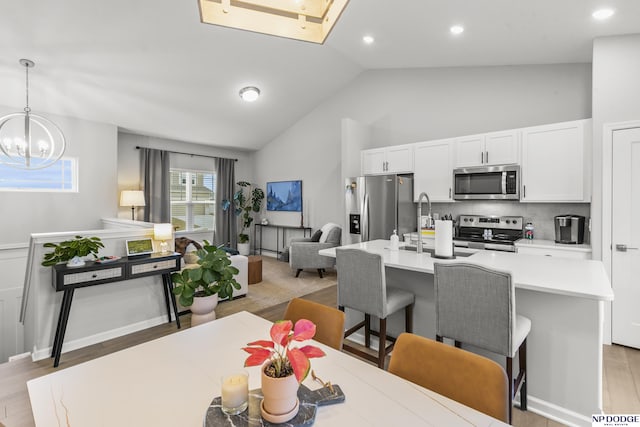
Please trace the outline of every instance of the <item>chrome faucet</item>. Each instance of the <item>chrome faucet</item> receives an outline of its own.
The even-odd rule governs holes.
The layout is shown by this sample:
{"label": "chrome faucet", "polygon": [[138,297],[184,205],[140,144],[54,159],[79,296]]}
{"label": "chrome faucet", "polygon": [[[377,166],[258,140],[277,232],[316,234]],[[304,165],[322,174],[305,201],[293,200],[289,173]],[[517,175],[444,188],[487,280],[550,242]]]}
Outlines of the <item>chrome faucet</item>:
{"label": "chrome faucet", "polygon": [[422,248],[422,233],[421,228],[422,206],[422,202],[423,198],[426,198],[428,205],[428,217],[431,222],[431,203],[428,194],[424,192],[421,192],[418,198],[417,207],[417,218],[418,240],[417,247],[416,249],[417,253],[422,253],[423,249]]}

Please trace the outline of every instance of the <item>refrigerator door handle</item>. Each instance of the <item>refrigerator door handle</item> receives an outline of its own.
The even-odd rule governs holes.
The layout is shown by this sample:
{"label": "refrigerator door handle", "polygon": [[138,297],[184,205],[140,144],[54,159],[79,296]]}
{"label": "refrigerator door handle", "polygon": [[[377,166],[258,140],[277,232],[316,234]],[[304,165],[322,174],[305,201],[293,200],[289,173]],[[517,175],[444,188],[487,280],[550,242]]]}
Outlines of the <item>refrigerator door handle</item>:
{"label": "refrigerator door handle", "polygon": [[363,202],[361,217],[361,239],[363,242],[369,240],[369,195],[365,194]]}

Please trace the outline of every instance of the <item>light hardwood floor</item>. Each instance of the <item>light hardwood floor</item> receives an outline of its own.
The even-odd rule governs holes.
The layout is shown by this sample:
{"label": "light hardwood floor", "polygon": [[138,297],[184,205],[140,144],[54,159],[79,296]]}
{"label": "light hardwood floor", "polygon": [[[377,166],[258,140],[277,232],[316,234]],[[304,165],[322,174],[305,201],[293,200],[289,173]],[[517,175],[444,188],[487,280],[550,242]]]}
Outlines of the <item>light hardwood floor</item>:
{"label": "light hardwood floor", "polygon": [[[640,351],[620,346],[604,346],[604,374],[603,401],[605,413],[640,413]],[[50,359],[34,362],[29,358],[0,364],[0,426],[13,427],[30,427],[34,425],[26,384],[29,380],[55,371]],[[175,324],[164,324],[149,329],[63,354],[64,367],[68,367],[176,332]],[[528,411],[522,412],[516,409],[514,413],[513,426],[530,427],[560,426],[563,425]],[[310,294],[303,297],[331,306],[336,306],[336,287],[333,286]],[[279,320],[285,311],[286,302],[258,310],[254,313],[271,321]],[[297,280],[304,280],[304,274],[301,279],[296,279],[286,271],[289,266],[282,262],[282,281],[290,281],[293,287]],[[190,316],[180,317],[184,327],[190,327]],[[335,281],[335,277],[327,279]]]}

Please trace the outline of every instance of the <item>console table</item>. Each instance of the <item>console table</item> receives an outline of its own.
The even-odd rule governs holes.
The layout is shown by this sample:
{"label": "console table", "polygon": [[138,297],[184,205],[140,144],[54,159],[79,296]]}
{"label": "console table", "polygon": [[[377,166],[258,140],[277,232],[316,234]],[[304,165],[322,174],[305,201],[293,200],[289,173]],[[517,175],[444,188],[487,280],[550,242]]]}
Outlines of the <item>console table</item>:
{"label": "console table", "polygon": [[[263,228],[275,228],[276,236],[276,250],[264,249],[272,252],[276,252],[277,257],[281,252],[279,249],[279,242],[280,230],[282,230],[282,238],[283,246],[286,241],[285,236],[286,230],[303,230],[303,237],[307,237],[307,230],[310,238],[311,236],[312,227],[296,226],[288,225],[266,224],[268,225],[257,223],[254,228],[254,250],[259,252],[260,255],[262,255],[263,245],[262,247],[263,237]],[[258,228],[260,237],[259,242],[259,247],[257,242],[256,235]]]}
{"label": "console table", "polygon": [[179,271],[181,255],[177,253],[155,253],[150,255],[132,256],[105,263],[100,263],[93,261],[88,261],[84,267],[69,267],[64,264],[53,265],[53,276],[52,285],[55,290],[64,292],[59,315],[51,356],[54,360],[54,367],[58,366],[72,302],[75,289],[79,288],[116,282],[149,276],[161,275],[168,318],[171,324],[171,318],[170,303],[176,315],[176,322],[177,328],[181,328],[175,297],[172,291],[173,286],[170,274],[175,271]]}

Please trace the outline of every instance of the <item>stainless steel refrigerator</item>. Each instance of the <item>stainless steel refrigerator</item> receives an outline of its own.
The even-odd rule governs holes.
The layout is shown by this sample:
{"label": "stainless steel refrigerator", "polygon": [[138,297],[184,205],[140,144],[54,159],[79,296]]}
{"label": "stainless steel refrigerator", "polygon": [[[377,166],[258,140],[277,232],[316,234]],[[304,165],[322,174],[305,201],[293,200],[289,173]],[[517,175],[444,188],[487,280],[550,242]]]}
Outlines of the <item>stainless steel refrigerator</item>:
{"label": "stainless steel refrigerator", "polygon": [[413,175],[380,175],[353,178],[346,181],[346,190],[350,193],[347,199],[347,212],[349,216],[349,231],[352,242],[365,241],[380,239],[388,240],[395,229],[402,240],[403,234],[417,230],[416,206],[413,200]]}

